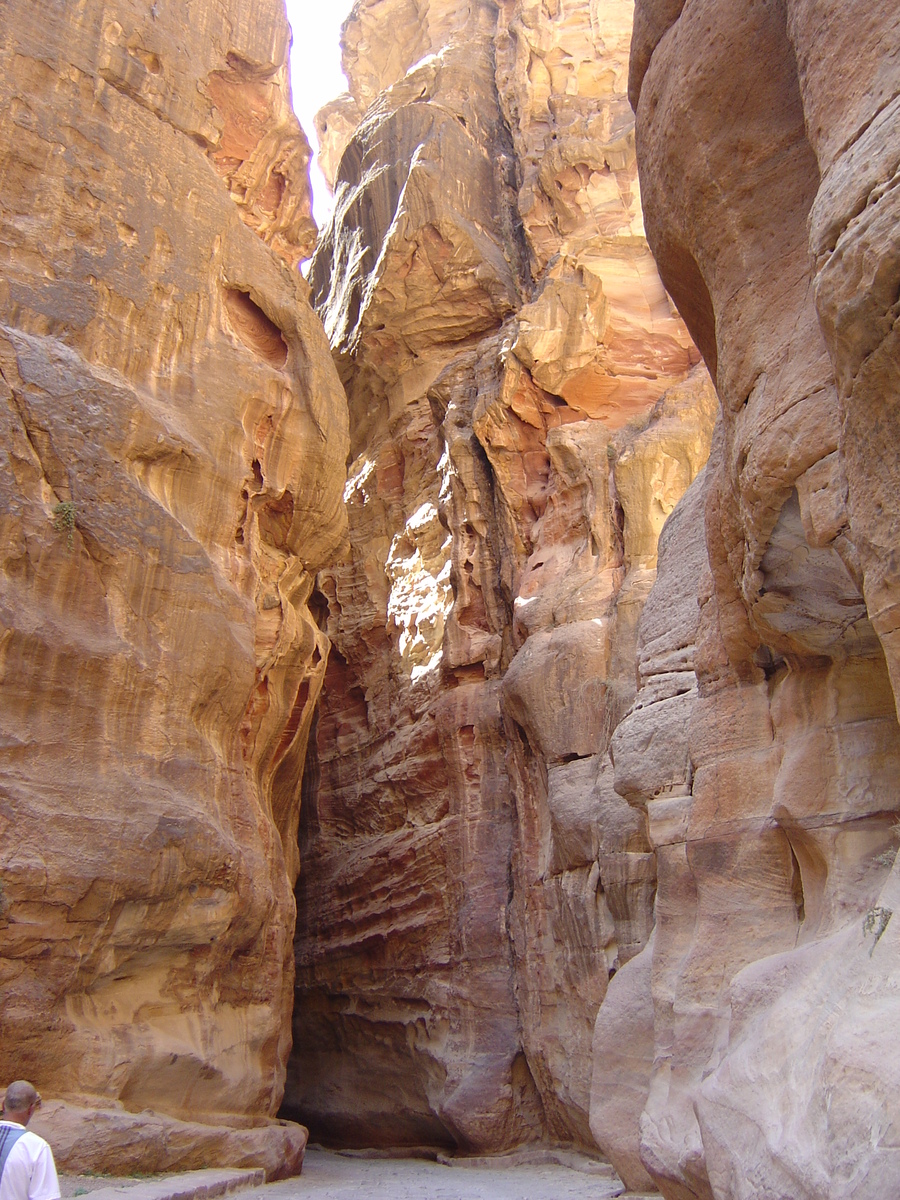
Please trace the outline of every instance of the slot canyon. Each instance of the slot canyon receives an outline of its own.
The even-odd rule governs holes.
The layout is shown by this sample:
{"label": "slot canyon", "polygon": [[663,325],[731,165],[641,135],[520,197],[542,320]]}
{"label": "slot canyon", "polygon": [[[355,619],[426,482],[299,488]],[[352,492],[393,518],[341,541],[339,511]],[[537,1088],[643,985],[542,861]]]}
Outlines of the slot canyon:
{"label": "slot canyon", "polygon": [[334,213],[317,231],[309,179],[311,146],[292,109],[285,0],[0,0],[0,388],[5,466],[0,482],[0,1081],[32,1078],[46,1100],[34,1122],[65,1171],[156,1172],[256,1166],[272,1181],[300,1174],[306,1143],[409,1155],[491,1156],[535,1146],[607,1160],[627,1188],[676,1200],[889,1200],[900,1193],[900,918],[900,728],[900,11],[892,0],[356,0],[340,34],[347,88],[314,121]]}

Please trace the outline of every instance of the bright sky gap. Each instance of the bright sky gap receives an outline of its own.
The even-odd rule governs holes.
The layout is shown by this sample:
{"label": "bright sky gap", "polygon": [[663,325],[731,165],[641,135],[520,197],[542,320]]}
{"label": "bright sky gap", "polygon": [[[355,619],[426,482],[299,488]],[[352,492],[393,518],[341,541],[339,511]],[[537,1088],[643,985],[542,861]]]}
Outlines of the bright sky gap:
{"label": "bright sky gap", "polygon": [[[294,109],[314,151],[318,149],[313,119],[316,112],[324,104],[347,90],[347,82],[340,65],[340,28],[352,6],[352,0],[286,0],[287,15],[293,31],[293,42],[291,54],[291,80]],[[314,159],[310,171],[314,201],[314,217],[320,227],[328,220],[332,206],[330,191]]]}

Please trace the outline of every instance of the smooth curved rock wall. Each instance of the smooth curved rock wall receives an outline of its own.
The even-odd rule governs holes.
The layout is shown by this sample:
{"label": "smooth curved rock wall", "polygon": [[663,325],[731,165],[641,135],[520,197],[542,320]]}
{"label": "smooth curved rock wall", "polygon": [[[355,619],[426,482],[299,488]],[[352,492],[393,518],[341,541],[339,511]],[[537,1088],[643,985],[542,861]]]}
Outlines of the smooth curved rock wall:
{"label": "smooth curved rock wall", "polygon": [[[630,86],[648,234],[664,279],[716,379],[722,417],[704,481],[679,508],[655,593],[679,616],[675,629],[662,633],[652,597],[643,618],[639,701],[614,735],[615,786],[647,814],[659,872],[655,934],[639,972],[651,981],[652,1009],[644,1000],[643,1055],[613,1054],[640,960],[614,981],[597,1022],[592,1127],[626,1178],[649,1171],[666,1197],[882,1197],[896,1192],[900,1176],[891,1130],[897,1119],[897,1079],[888,1048],[895,1023],[898,765],[895,556],[898,368],[897,299],[900,276],[896,181],[900,142],[900,16],[888,4],[772,3],[738,6],[715,0],[638,0]],[[704,564],[685,572],[683,550],[702,541]],[[628,1079],[620,1106],[610,1105],[608,1085]],[[669,673],[675,652],[683,684],[676,698]],[[665,727],[665,760],[653,751]],[[679,733],[666,710],[682,710]]]}
{"label": "smooth curved rock wall", "polygon": [[[92,1169],[153,1170],[254,1160],[275,1174],[298,1170],[306,1131],[276,1122],[289,1047],[298,811],[306,745],[329,646],[308,609],[316,571],[336,553],[347,528],[341,498],[347,442],[345,400],[320,326],[295,267],[314,239],[306,174],[309,148],[289,108],[286,67],[288,30],[280,4],[194,5],[187,23],[182,5],[110,3],[40,6],[12,1],[0,24],[0,254],[0,373],[6,466],[0,486],[0,725],[5,756],[0,791],[1,1078],[27,1077],[70,1107],[43,1118],[66,1166],[63,1129],[91,1127]],[[116,1133],[92,1138],[97,1121]]]}

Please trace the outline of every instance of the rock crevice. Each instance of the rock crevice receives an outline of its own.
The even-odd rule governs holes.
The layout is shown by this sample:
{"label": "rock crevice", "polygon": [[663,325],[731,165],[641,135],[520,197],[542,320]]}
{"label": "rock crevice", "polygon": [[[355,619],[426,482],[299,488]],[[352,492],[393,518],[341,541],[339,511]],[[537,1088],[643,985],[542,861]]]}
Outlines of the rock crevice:
{"label": "rock crevice", "polygon": [[350,93],[323,112],[335,185],[336,213],[317,250],[310,278],[350,400],[349,555],[318,578],[327,606],[323,625],[333,643],[317,729],[318,789],[301,820],[295,1045],[285,1103],[323,1138],[367,1144],[431,1144],[482,1153],[542,1139],[588,1146],[592,1026],[610,977],[643,947],[651,930],[655,870],[644,818],[615,793],[609,740],[634,697],[636,623],[656,573],[656,546],[661,526],[706,460],[715,398],[698,355],[659,281],[642,232],[630,109],[624,96],[630,5],[432,4],[407,26],[408,3],[356,5],[343,34]]}

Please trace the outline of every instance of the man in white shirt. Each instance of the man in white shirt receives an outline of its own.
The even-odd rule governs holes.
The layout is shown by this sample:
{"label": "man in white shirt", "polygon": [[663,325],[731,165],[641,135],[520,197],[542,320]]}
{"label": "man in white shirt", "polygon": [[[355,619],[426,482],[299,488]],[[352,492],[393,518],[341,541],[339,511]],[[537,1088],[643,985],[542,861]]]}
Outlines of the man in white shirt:
{"label": "man in white shirt", "polygon": [[0,1117],[0,1200],[60,1200],[60,1190],[51,1148],[45,1140],[25,1128],[41,1102],[41,1097],[31,1083],[20,1080],[10,1084],[6,1090]]}

